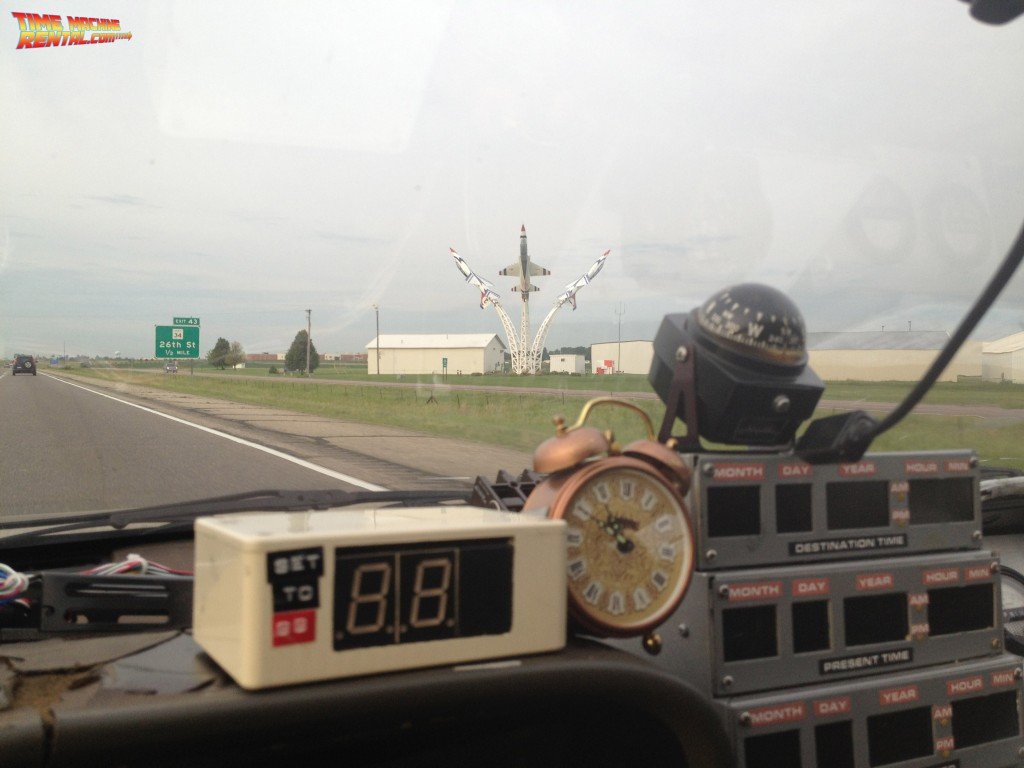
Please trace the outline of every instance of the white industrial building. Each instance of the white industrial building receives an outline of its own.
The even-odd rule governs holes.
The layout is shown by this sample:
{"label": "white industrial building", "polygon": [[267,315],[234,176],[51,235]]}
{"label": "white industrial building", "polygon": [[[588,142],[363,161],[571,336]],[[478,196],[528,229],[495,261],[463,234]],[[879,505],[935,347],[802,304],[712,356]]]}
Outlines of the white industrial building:
{"label": "white industrial building", "polygon": [[[864,332],[808,332],[806,341],[810,366],[824,381],[918,381],[950,338],[945,331],[868,331]],[[961,377],[977,378],[982,375],[982,341],[966,341],[942,374],[939,380],[954,382]]]}
{"label": "white industrial building", "polygon": [[1024,331],[997,340],[983,343],[982,348],[982,378],[987,381],[1004,381],[1014,383],[1024,382]]}
{"label": "white industrial building", "polygon": [[[499,372],[503,370],[506,346],[497,335],[492,333],[474,334],[384,334],[371,340],[366,345],[368,374],[413,374],[434,373],[465,374]],[[377,359],[378,348],[380,357],[378,370]]]}
{"label": "white industrial building", "polygon": [[550,373],[558,373],[581,374],[585,373],[585,356],[577,354],[551,354],[549,358],[549,369]]}
{"label": "white industrial building", "polygon": [[648,374],[653,360],[653,342],[649,340],[630,340],[598,343],[591,346],[591,369],[594,374],[613,373]]}

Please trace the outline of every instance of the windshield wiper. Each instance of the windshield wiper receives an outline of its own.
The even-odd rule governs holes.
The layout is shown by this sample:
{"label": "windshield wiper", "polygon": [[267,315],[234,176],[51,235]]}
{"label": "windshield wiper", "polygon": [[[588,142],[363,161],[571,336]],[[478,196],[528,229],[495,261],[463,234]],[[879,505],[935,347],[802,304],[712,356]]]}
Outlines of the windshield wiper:
{"label": "windshield wiper", "polygon": [[[52,518],[14,519],[0,525],[0,531],[14,529],[22,532],[5,537],[0,534],[0,545],[8,547],[13,544],[36,543],[45,538],[100,527],[107,527],[120,531],[137,524],[157,523],[156,530],[163,530],[168,526],[183,526],[202,516],[234,512],[297,511],[319,510],[368,503],[383,503],[393,506],[431,505],[446,501],[469,501],[470,489],[456,488],[421,491],[370,491],[320,490],[302,491],[262,490],[182,502],[130,509],[93,513],[64,518],[56,524]],[[150,528],[132,533],[145,533],[155,529]]]}

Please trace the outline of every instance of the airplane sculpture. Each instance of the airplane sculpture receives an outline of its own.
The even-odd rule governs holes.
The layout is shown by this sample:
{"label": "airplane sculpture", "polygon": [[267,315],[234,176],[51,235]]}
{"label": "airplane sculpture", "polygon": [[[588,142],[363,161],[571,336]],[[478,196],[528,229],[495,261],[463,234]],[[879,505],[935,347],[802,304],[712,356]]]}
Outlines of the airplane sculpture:
{"label": "airplane sculpture", "polygon": [[576,280],[568,284],[558,296],[531,343],[528,299],[531,292],[538,291],[539,287],[532,283],[531,278],[552,274],[547,268],[533,263],[528,253],[525,225],[522,225],[520,237],[520,259],[502,270],[498,274],[519,278],[519,283],[511,289],[519,293],[522,299],[520,328],[517,333],[495,290],[494,284],[476,274],[454,248],[449,249],[458,269],[466,281],[480,291],[480,307],[493,306],[500,319],[507,338],[513,374],[531,374],[539,372],[545,337],[552,321],[558,310],[568,302],[576,310],[576,295],[581,288],[589,284],[602,269],[610,251],[605,251],[586,272]]}
{"label": "airplane sculpture", "polygon": [[479,276],[473,271],[462,257],[456,252],[454,248],[450,248],[451,253],[456,262],[456,266],[463,275],[466,281],[480,290],[480,309],[484,308],[488,303],[496,305],[500,305],[499,296],[494,290],[494,285],[487,280]]}
{"label": "airplane sculpture", "polygon": [[555,302],[558,307],[566,302],[570,303],[574,312],[576,308],[576,293],[583,287],[591,282],[601,270],[605,261],[610,253],[610,250],[606,250],[590,268],[578,279],[566,285],[566,290],[556,298]]}
{"label": "airplane sculpture", "polygon": [[546,276],[551,274],[550,270],[539,265],[533,264],[528,254],[525,225],[522,224],[520,238],[520,256],[518,261],[499,271],[499,275],[520,277],[519,286],[513,286],[512,291],[518,291],[522,293],[523,301],[528,301],[530,292],[539,290],[538,286],[532,285],[530,277]]}

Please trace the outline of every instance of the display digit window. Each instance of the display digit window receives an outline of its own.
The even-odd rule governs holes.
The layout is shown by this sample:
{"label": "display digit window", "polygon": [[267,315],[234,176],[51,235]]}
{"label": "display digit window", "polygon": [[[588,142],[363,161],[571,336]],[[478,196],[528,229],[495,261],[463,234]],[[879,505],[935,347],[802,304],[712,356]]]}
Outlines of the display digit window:
{"label": "display digit window", "polygon": [[338,651],[342,650],[508,632],[511,626],[513,549],[510,540],[493,539],[430,545],[372,547],[339,551],[336,557],[333,648]]}

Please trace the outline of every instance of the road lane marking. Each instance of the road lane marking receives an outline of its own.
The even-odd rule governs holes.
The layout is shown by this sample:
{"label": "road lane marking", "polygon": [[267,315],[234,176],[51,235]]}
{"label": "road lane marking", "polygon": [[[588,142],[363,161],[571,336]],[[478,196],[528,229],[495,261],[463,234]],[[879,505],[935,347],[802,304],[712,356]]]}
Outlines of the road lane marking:
{"label": "road lane marking", "polygon": [[388,489],[321,466],[277,450],[201,425],[116,397],[49,374],[43,375],[54,380],[114,401],[202,431],[263,452],[333,478],[369,491],[387,491]]}

